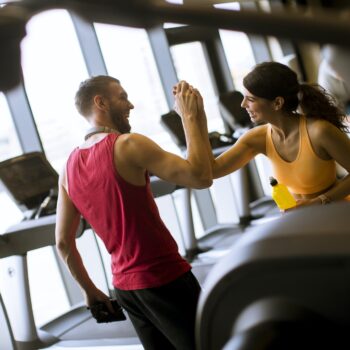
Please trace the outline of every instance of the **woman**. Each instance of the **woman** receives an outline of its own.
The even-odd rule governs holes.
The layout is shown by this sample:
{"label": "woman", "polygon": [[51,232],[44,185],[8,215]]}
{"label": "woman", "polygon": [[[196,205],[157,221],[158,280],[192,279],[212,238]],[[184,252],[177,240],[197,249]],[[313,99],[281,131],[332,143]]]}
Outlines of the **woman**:
{"label": "woman", "polygon": [[262,153],[269,158],[272,164],[273,174],[276,179],[287,186],[297,200],[297,205],[323,204],[344,199],[350,200],[350,175],[345,176],[342,180],[338,180],[336,174],[336,161],[350,174],[350,140],[346,134],[345,114],[337,107],[332,97],[326,93],[324,89],[319,86],[304,83],[299,84],[296,73],[286,66],[275,62],[266,62],[256,66],[244,79],[245,95],[241,107],[246,109],[254,123],[259,125],[248,131],[227,151],[213,161],[213,177],[218,178],[226,175],[242,167],[258,154]]}

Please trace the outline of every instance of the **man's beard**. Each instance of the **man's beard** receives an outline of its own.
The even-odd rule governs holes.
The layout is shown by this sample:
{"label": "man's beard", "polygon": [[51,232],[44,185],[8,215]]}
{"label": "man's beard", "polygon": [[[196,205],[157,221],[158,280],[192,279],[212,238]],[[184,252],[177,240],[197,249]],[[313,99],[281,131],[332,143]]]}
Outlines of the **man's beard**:
{"label": "man's beard", "polygon": [[111,114],[111,118],[116,128],[121,134],[128,133],[130,132],[131,128],[131,127],[128,121],[125,117],[121,116],[120,117],[120,113],[116,113],[112,112]]}

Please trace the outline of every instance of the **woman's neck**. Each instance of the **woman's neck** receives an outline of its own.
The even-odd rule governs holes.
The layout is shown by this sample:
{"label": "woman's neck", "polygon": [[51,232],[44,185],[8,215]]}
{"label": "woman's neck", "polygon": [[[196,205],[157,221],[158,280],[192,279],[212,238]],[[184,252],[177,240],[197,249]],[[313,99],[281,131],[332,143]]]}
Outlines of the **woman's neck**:
{"label": "woman's neck", "polygon": [[298,131],[300,119],[300,115],[295,113],[295,114],[290,113],[290,114],[283,113],[278,116],[269,122],[272,126],[274,131],[278,133],[280,135],[282,139],[286,139],[291,133],[295,132],[296,128]]}

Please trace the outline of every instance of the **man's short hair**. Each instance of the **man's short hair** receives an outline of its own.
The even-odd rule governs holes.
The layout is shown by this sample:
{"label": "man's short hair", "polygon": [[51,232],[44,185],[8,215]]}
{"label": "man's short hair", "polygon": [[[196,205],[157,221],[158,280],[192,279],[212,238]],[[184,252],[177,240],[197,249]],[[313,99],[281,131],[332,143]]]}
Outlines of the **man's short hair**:
{"label": "man's short hair", "polygon": [[108,76],[102,75],[98,75],[100,76],[95,76],[85,80],[85,81],[81,82],[78,90],[75,96],[75,104],[77,109],[79,113],[85,117],[90,114],[94,96],[99,95],[108,95],[108,89],[110,83],[116,83],[120,84],[120,81],[118,79]]}

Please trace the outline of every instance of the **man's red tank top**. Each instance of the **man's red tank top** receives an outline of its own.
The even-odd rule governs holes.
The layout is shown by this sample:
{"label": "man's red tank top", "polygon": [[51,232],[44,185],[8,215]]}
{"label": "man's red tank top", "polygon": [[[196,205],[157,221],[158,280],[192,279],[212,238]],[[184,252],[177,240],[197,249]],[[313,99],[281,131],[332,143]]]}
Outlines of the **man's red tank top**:
{"label": "man's red tank top", "polygon": [[178,253],[178,246],[160,217],[159,212],[151,191],[149,177],[146,172],[146,186],[137,186],[129,183],[120,176],[114,164],[114,145],[119,135],[109,133],[105,138],[91,147],[84,149],[77,148],[71,154],[67,163],[68,194],[77,209],[103,241],[111,257],[113,284],[117,289],[130,290],[157,287],[170,282],[192,268]]}

